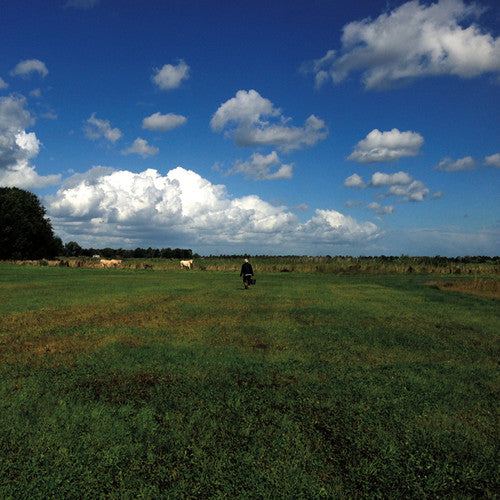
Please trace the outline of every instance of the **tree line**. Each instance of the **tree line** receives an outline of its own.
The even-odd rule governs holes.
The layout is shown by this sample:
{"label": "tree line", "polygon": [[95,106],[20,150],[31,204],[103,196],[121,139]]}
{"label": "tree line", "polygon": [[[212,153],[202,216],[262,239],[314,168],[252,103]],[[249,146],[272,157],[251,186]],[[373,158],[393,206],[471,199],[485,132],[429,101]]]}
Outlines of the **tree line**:
{"label": "tree line", "polygon": [[107,259],[118,258],[126,259],[131,258],[154,259],[163,258],[188,259],[199,258],[199,255],[193,253],[191,249],[172,248],[165,248],[159,249],[151,247],[147,248],[125,249],[121,248],[115,249],[107,247],[99,249],[95,248],[82,248],[77,242],[71,241],[63,246],[60,256],[65,257],[90,257],[99,256]]}

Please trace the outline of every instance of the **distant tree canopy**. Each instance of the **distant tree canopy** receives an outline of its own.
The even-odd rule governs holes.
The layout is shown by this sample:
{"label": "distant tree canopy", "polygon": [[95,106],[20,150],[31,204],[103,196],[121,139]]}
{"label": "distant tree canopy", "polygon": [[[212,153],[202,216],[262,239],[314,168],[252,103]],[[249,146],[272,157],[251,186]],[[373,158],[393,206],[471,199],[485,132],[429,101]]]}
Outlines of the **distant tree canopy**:
{"label": "distant tree canopy", "polygon": [[30,192],[14,187],[0,187],[0,259],[32,259],[53,258],[61,252],[63,247],[61,239],[55,236],[49,219],[45,218],[45,208],[41,205],[37,196]]}
{"label": "distant tree canopy", "polygon": [[82,248],[77,242],[71,241],[64,245],[61,255],[68,257],[91,257],[95,255],[109,259],[112,258],[164,258],[187,259],[199,257],[197,254],[193,254],[192,249],[185,249],[177,248],[173,249],[169,248],[156,249],[151,247],[147,248],[125,249],[121,248],[115,249],[107,247],[99,249],[95,248]]}

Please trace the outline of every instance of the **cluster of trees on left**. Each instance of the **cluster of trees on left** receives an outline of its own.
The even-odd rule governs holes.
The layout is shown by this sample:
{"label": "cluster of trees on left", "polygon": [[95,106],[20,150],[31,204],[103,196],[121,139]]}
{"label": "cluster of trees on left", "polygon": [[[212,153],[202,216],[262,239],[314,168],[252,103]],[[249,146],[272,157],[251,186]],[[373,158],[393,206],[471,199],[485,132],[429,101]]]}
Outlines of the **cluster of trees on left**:
{"label": "cluster of trees on left", "polygon": [[71,241],[63,245],[62,239],[54,235],[53,229],[49,219],[45,217],[46,211],[39,201],[38,197],[31,192],[14,187],[0,187],[0,260],[25,260],[52,259],[57,256],[72,257],[91,257],[95,254],[105,258],[165,258],[190,259],[197,256],[190,249],[170,248],[156,249],[150,248],[144,249],[138,247],[134,250],[105,248],[102,249],[82,248],[77,242]]}
{"label": "cluster of trees on left", "polygon": [[62,253],[64,246],[62,240],[55,236],[49,219],[45,218],[46,210],[40,203],[37,196],[30,192],[14,187],[0,187],[0,260],[17,259],[21,260],[28,259],[50,259]]}

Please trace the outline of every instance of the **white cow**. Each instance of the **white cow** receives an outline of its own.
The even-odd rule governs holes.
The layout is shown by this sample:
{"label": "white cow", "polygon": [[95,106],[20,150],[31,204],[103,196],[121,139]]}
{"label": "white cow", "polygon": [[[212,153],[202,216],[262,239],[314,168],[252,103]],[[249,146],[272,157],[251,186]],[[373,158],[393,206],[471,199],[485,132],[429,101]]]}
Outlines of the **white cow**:
{"label": "white cow", "polygon": [[100,262],[101,267],[114,268],[121,266],[122,260],[110,259],[112,260],[101,259]]}
{"label": "white cow", "polygon": [[180,261],[180,265],[181,269],[192,269],[193,263],[193,259],[189,260],[184,260]]}

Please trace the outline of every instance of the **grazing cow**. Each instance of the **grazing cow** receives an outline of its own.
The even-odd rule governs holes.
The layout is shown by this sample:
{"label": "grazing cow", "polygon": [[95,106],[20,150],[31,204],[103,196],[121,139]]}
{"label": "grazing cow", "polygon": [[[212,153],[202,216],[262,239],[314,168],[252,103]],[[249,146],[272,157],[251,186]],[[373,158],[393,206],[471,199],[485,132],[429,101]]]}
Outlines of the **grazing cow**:
{"label": "grazing cow", "polygon": [[189,260],[184,260],[180,261],[180,265],[181,269],[192,269],[193,263],[193,259]]}
{"label": "grazing cow", "polygon": [[101,267],[114,268],[116,268],[120,266],[122,262],[122,260],[110,259],[112,260],[101,259],[100,262]]}

